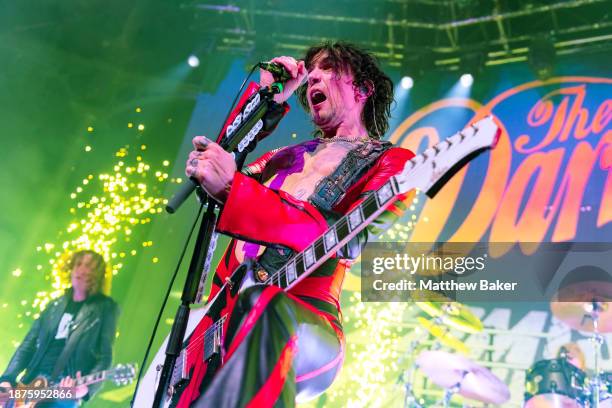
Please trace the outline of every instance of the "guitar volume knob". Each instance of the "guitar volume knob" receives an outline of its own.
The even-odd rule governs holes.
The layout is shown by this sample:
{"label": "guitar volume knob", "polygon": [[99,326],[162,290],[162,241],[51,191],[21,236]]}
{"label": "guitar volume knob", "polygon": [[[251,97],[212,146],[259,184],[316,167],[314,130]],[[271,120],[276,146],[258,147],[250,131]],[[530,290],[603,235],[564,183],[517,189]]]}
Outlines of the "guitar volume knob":
{"label": "guitar volume knob", "polygon": [[267,280],[269,276],[268,272],[265,269],[261,268],[257,270],[255,274],[257,278],[260,282],[263,282]]}

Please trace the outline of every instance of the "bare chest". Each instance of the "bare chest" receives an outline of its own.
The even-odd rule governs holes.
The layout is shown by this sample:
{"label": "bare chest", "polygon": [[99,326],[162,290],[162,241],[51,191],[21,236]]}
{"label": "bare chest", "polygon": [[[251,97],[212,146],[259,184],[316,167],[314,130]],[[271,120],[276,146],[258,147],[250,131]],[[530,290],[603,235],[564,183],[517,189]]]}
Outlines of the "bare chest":
{"label": "bare chest", "polygon": [[[332,173],[346,156],[348,152],[353,146],[352,144],[340,142],[334,143],[327,143],[319,145],[315,151],[304,153],[302,158],[298,158],[299,161],[303,160],[303,164],[300,171],[286,175],[282,181],[281,189],[298,199],[305,200],[314,192],[315,188],[319,181]],[[282,176],[278,174],[276,177]]]}

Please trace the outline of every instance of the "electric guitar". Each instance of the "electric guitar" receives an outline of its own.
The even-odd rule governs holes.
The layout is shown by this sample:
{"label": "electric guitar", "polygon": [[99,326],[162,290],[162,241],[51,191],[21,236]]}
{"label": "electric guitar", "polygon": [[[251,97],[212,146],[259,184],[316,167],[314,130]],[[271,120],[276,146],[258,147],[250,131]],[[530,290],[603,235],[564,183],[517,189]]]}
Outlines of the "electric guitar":
{"label": "electric guitar", "polygon": [[[305,278],[379,216],[400,195],[415,189],[426,192],[432,198],[450,178],[468,162],[484,151],[494,147],[501,133],[492,117],[488,116],[407,161],[402,172],[392,177],[381,187],[367,196],[361,203],[340,219],[303,251],[295,255],[284,265],[272,274],[252,271],[247,265],[241,265],[207,304],[207,308],[196,310],[197,316],[190,316],[183,349],[176,363],[170,380],[164,407],[187,408],[198,395],[201,385],[206,386],[224,361],[224,337],[231,312],[239,293],[248,287],[259,284],[272,285],[288,290]],[[163,345],[154,358],[137,391],[134,406],[151,406],[154,396],[158,378],[165,356]]]}
{"label": "electric guitar", "polygon": [[[50,384],[46,377],[38,377],[28,384],[18,384],[15,388],[1,394],[0,397],[0,408],[34,408],[38,402],[51,399],[75,399],[74,395],[70,395],[70,389],[66,388],[60,388],[58,384]],[[122,365],[120,364],[111,369],[100,371],[82,377],[75,381],[75,386],[85,385],[89,385],[105,381],[112,381],[119,385],[125,385],[132,382],[136,371],[136,366],[133,364]]]}

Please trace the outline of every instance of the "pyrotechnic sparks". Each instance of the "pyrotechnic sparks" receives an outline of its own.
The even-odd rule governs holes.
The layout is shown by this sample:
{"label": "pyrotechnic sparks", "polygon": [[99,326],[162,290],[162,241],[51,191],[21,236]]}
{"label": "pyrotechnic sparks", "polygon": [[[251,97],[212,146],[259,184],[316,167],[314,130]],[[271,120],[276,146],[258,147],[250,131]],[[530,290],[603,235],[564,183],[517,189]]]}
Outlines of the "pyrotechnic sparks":
{"label": "pyrotechnic sparks", "polygon": [[394,387],[389,387],[389,384],[396,384],[400,371],[397,361],[399,357],[398,350],[399,343],[404,343],[405,330],[401,324],[404,320],[408,304],[399,304],[365,303],[361,302],[359,293],[355,292],[350,301],[356,303],[345,310],[344,323],[347,339],[346,362],[341,375],[327,393],[327,400],[330,406],[365,407],[379,407],[388,406],[389,399],[397,396],[398,390]]}
{"label": "pyrotechnic sparks", "polygon": [[[50,281],[49,290],[39,291],[33,301],[21,305],[30,304],[34,311],[26,312],[26,316],[36,318],[52,299],[59,297],[70,285],[68,272],[66,266],[73,252],[84,249],[90,249],[102,254],[109,264],[106,273],[106,290],[110,289],[110,281],[124,266],[123,260],[129,256],[137,256],[140,250],[153,246],[153,241],[142,242],[132,239],[134,232],[142,225],[150,223],[154,215],[161,213],[167,201],[162,195],[167,183],[180,183],[182,179],[169,177],[166,169],[170,164],[169,159],[155,165],[147,163],[142,155],[146,148],[145,144],[137,146],[132,153],[129,146],[120,147],[115,154],[116,162],[110,167],[113,171],[86,175],[69,195],[70,206],[68,210],[73,217],[64,230],[60,232],[58,242],[46,242],[35,249],[42,254],[43,258],[36,267],[36,271],[49,270],[45,279]],[[20,268],[16,268],[12,273],[14,277],[18,278],[27,273]],[[154,263],[160,260],[152,255],[149,260]]]}

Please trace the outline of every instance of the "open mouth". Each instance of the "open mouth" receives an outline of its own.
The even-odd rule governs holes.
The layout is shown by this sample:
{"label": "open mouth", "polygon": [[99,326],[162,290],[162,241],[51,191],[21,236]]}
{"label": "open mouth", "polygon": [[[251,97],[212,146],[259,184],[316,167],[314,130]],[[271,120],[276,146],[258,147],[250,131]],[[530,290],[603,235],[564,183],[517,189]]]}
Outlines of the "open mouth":
{"label": "open mouth", "polygon": [[310,97],[313,107],[318,105],[325,101],[327,98],[324,93],[318,90],[316,90],[311,92]]}

